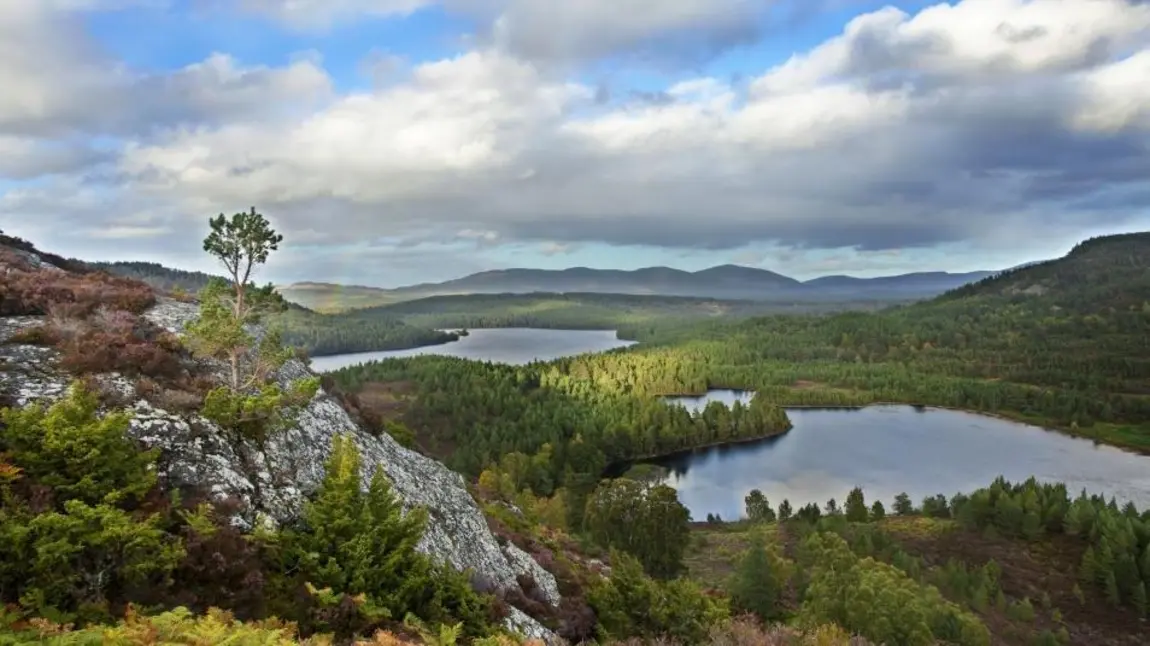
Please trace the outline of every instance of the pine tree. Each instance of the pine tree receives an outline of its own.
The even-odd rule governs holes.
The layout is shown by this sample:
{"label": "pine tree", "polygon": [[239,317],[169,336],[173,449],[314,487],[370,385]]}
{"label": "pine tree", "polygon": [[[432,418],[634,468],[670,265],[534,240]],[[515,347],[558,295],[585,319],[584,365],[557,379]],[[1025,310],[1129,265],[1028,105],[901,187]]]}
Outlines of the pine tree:
{"label": "pine tree", "polygon": [[872,520],[876,522],[883,520],[886,515],[886,510],[881,500],[876,500],[871,507],[870,515]]}
{"label": "pine tree", "polygon": [[[786,522],[793,516],[793,509],[788,499],[784,499],[780,504],[778,508],[778,518],[780,522]],[[1148,558],[1150,558],[1150,550],[1147,551]]]}
{"label": "pine tree", "polygon": [[845,509],[846,519],[851,522],[858,522],[860,523],[868,521],[868,511],[862,489],[858,487],[854,487],[849,493],[846,500]]}
{"label": "pine tree", "polygon": [[[225,266],[232,282],[214,277],[201,292],[199,316],[187,326],[186,340],[195,354],[205,357],[225,361],[230,369],[227,385],[213,389],[206,395],[201,414],[222,428],[248,471],[259,470],[246,444],[251,441],[261,446],[276,433],[290,426],[299,410],[311,400],[319,388],[318,378],[308,377],[296,380],[285,389],[272,377],[296,352],[283,343],[279,330],[266,328],[256,335],[251,328],[267,314],[284,310],[287,304],[271,284],[259,289],[249,282],[257,266],[264,264],[283,238],[272,229],[266,219],[253,208],[249,213],[237,213],[229,220],[222,214],[209,221],[211,230],[202,247]],[[259,489],[253,493],[258,507],[260,495]]]}
{"label": "pine tree", "polygon": [[839,514],[839,509],[836,501],[833,497],[826,502],[825,507],[825,515],[830,516],[834,516]]}
{"label": "pine tree", "polygon": [[1075,584],[1072,590],[1073,595],[1080,605],[1085,605],[1085,595],[1082,589],[1078,583]]}
{"label": "pine tree", "polygon": [[211,231],[203,242],[203,249],[219,261],[226,269],[231,282],[213,281],[204,292],[201,318],[188,327],[202,352],[228,360],[230,367],[230,386],[233,391],[242,391],[256,384],[263,375],[261,369],[275,369],[258,361],[254,362],[251,376],[247,378],[241,372],[247,349],[256,345],[244,326],[258,321],[264,307],[282,307],[282,299],[272,298],[273,289],[255,289],[249,282],[257,266],[266,263],[271,252],[277,250],[284,237],[272,229],[264,216],[256,212],[253,206],[250,212],[235,213],[229,221],[223,214],[209,220]]}
{"label": "pine tree", "polygon": [[909,496],[905,493],[899,493],[895,498],[893,509],[898,516],[906,516],[914,513],[914,507]]}
{"label": "pine tree", "polygon": [[1088,546],[1084,553],[1079,567],[1078,576],[1081,581],[1089,584],[1093,584],[1101,578],[1098,568],[1097,560],[1093,546]]}
{"label": "pine tree", "polygon": [[1038,513],[1034,511],[1027,511],[1023,516],[1021,526],[1021,532],[1024,538],[1031,540],[1036,540],[1042,537],[1043,529],[1041,519]]}
{"label": "pine tree", "polygon": [[1122,552],[1115,561],[1114,571],[1119,591],[1124,598],[1128,598],[1132,596],[1135,588],[1141,583],[1136,562],[1129,552]]}
{"label": "pine tree", "polygon": [[71,386],[66,396],[49,407],[33,404],[21,409],[0,409],[0,445],[8,462],[18,467],[25,479],[51,488],[52,499],[59,509],[67,500],[80,500],[90,504],[109,503],[129,503],[142,497],[153,488],[157,480],[154,466],[159,450],[141,451],[126,434],[132,417],[122,412],[99,414],[100,403],[96,395],[77,382]]}
{"label": "pine tree", "polygon": [[729,588],[732,603],[736,609],[753,613],[765,621],[775,619],[778,615],[778,607],[782,584],[780,574],[772,563],[772,556],[768,551],[765,539],[756,532],[752,539],[749,549],[740,561]]}
{"label": "pine tree", "polygon": [[[583,527],[593,540],[601,546],[619,549],[635,556],[650,575],[661,578],[674,577],[682,568],[682,556],[690,540],[689,511],[681,504],[674,489],[666,485],[639,482],[624,478],[604,482],[586,502]],[[720,522],[719,516],[713,516],[715,522]]]}
{"label": "pine tree", "polygon": [[483,605],[470,589],[460,590],[449,573],[439,571],[426,556],[416,551],[426,523],[426,512],[418,508],[405,513],[382,469],[375,471],[366,492],[362,487],[360,454],[351,436],[337,436],[325,465],[325,475],[313,500],[304,504],[301,530],[285,532],[286,571],[308,586],[321,606],[344,606],[348,603],[359,612],[357,623],[323,627],[341,634],[364,629],[387,617],[403,617],[410,611],[424,619],[445,620],[443,608],[453,608],[467,615],[472,629],[476,625],[471,609]]}
{"label": "pine tree", "polygon": [[775,513],[771,507],[769,501],[760,490],[754,488],[745,498],[745,508],[748,518],[757,522],[773,522],[775,519]]}
{"label": "pine tree", "polygon": [[1107,570],[1104,575],[1104,582],[1103,586],[1105,595],[1107,602],[1116,607],[1121,605],[1121,598],[1118,586],[1114,572]]}

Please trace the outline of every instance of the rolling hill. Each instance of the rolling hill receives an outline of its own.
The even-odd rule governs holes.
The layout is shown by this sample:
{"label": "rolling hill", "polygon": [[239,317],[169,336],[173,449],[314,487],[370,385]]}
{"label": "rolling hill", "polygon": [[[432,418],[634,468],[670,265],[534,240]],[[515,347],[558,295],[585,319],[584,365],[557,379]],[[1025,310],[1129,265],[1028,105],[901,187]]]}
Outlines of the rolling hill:
{"label": "rolling hill", "polygon": [[796,300],[813,302],[875,300],[891,301],[929,298],[961,285],[993,275],[987,271],[965,273],[925,272],[875,278],[858,278],[847,276],[827,276],[803,282],[772,271],[735,265],[724,265],[693,272],[664,267],[653,267],[627,271],[593,269],[580,267],[561,270],[517,269],[487,271],[439,283],[426,283],[394,289],[388,289],[309,282],[282,286],[279,291],[288,299],[318,310],[330,311],[386,305],[436,296],[484,294],[583,293],[692,297],[753,301]]}

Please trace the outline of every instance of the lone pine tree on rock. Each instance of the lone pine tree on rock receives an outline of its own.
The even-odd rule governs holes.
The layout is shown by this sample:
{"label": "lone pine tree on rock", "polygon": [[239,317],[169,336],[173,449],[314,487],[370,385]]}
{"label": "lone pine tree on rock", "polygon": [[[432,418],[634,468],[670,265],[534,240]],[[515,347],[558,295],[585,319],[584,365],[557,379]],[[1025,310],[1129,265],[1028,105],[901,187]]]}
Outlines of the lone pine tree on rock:
{"label": "lone pine tree on rock", "polygon": [[[202,415],[222,428],[248,471],[256,471],[255,456],[248,444],[263,448],[270,437],[291,425],[299,412],[314,396],[320,386],[317,377],[307,377],[282,385],[275,379],[276,374],[296,352],[284,343],[276,330],[260,326],[263,316],[284,309],[285,303],[270,284],[259,289],[249,282],[258,266],[263,264],[284,238],[273,230],[267,220],[253,208],[250,212],[234,214],[230,220],[221,215],[210,220],[211,231],[204,241],[204,248],[224,265],[233,280],[214,279],[200,292],[200,316],[187,327],[189,346],[200,356],[226,362],[229,369],[227,383],[211,390],[205,397]],[[255,491],[257,505],[261,492]]]}

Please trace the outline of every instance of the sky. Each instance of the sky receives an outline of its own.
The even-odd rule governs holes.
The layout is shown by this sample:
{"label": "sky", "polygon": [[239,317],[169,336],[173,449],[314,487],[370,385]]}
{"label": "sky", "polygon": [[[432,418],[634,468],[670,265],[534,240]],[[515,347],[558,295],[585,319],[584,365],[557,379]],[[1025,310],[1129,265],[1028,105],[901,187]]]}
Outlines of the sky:
{"label": "sky", "polygon": [[866,0],[0,0],[0,228],[55,253],[92,260],[149,260],[187,269],[218,270],[201,248],[209,217],[257,208],[286,239],[258,278],[283,283],[308,280],[391,287],[510,267],[634,268],[662,265],[694,270],[729,263],[760,267],[803,279],[830,274],[873,276],[917,271],[998,269],[1065,254],[1077,241],[1097,235],[1150,229],[1150,0],[989,0],[877,2]]}

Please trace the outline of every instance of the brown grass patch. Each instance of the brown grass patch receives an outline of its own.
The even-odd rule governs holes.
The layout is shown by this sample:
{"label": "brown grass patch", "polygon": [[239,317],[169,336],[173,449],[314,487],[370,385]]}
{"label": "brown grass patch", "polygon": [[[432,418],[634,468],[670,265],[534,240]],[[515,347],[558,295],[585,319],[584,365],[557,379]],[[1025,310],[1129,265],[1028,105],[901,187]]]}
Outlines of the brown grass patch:
{"label": "brown grass patch", "polygon": [[0,248],[0,301],[0,316],[27,315],[47,315],[53,312],[71,317],[84,318],[101,308],[126,311],[139,314],[155,304],[155,293],[148,285],[142,282],[97,271],[85,273],[75,273],[34,267],[27,259],[10,249]]}
{"label": "brown grass patch", "polygon": [[382,419],[396,419],[401,415],[407,404],[414,397],[415,385],[410,382],[372,382],[363,386],[356,395],[361,405],[369,408]]}
{"label": "brown grass patch", "polygon": [[[186,353],[175,336],[140,315],[157,302],[155,292],[146,283],[97,271],[81,273],[34,267],[30,260],[9,248],[0,247],[0,315],[41,315],[46,317],[42,325],[25,329],[11,338],[10,342],[50,346],[61,352],[59,367],[77,376],[111,373],[137,378],[146,377],[165,384],[155,392],[186,390],[191,381],[185,360]],[[192,405],[188,397],[183,397],[180,407]],[[182,397],[173,394],[167,399],[178,400]]]}

